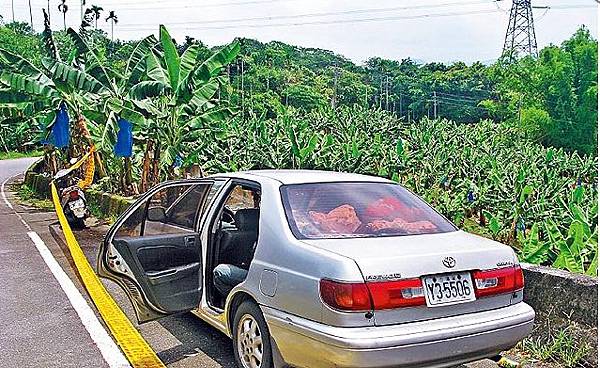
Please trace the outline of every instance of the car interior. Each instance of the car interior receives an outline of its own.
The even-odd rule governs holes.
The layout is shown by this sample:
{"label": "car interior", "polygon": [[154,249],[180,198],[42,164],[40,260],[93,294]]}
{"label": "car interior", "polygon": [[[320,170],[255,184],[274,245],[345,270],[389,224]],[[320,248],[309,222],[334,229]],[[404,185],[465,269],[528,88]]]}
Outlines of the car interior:
{"label": "car interior", "polygon": [[258,233],[260,209],[260,189],[252,185],[238,184],[231,189],[221,207],[212,238],[209,241],[213,250],[209,249],[210,256],[206,269],[207,285],[213,285],[207,291],[209,304],[213,307],[219,309],[223,308],[227,295],[220,292],[214,287],[213,270],[220,264],[231,265],[247,272],[253,259],[258,237]]}

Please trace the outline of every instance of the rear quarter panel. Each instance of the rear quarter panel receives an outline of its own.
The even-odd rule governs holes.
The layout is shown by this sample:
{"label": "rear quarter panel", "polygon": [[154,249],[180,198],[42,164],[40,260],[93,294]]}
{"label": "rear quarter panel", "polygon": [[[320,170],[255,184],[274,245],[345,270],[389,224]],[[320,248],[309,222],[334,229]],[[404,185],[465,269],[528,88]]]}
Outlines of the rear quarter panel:
{"label": "rear quarter panel", "polygon": [[[254,257],[246,280],[234,289],[228,301],[229,303],[236,292],[246,292],[254,297],[258,303],[276,309],[311,320],[337,326],[373,326],[373,319],[363,313],[346,313],[334,310],[324,305],[320,299],[319,282],[322,278],[350,281],[363,282],[363,277],[356,263],[350,258],[305,244],[295,239],[289,228],[280,198],[279,183],[271,181],[261,183],[262,194],[258,242]],[[275,274],[275,286],[273,291],[273,274]]]}

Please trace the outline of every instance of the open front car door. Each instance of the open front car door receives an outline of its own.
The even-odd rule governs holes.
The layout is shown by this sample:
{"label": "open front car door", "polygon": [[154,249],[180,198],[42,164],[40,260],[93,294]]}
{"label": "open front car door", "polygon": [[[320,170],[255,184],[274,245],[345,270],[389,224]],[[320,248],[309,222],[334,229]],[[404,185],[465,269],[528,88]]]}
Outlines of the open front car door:
{"label": "open front car door", "polygon": [[117,282],[123,289],[133,304],[139,323],[150,321],[172,314],[191,310],[198,307],[202,290],[202,246],[200,236],[200,220],[208,205],[222,184],[220,181],[199,179],[165,183],[153,188],[138,200],[126,211],[122,214],[107,234],[98,254],[97,271],[99,275]]}

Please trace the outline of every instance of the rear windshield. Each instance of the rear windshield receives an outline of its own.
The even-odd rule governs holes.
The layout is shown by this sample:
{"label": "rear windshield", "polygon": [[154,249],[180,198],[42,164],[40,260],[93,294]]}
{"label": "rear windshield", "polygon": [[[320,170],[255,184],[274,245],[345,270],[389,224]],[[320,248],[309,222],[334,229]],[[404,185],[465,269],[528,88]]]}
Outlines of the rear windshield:
{"label": "rear windshield", "polygon": [[396,236],[422,234],[431,234],[455,231],[456,227],[413,194],[399,185],[389,183],[357,182],[339,182],[337,183],[320,183],[285,185],[281,187],[282,198],[289,224],[295,236],[300,239],[346,238]]}

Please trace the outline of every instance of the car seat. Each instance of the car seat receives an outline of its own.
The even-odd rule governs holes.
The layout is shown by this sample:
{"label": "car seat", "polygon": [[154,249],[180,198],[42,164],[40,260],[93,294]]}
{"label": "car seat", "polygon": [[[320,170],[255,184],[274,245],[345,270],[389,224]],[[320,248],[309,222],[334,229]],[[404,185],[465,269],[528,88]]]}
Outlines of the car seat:
{"label": "car seat", "polygon": [[236,212],[234,216],[236,229],[223,229],[220,244],[220,263],[225,263],[232,264],[245,269],[248,269],[254,254],[254,246],[258,237],[259,209],[252,208],[250,209],[241,209]]}

